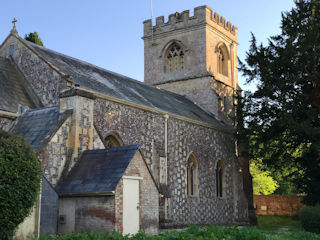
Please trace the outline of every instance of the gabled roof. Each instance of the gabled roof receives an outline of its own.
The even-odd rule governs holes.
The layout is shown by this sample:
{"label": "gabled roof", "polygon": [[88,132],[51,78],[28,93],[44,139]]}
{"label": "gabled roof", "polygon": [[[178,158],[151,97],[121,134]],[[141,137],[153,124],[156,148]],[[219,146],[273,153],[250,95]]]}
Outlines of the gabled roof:
{"label": "gabled roof", "polygon": [[90,150],[84,151],[79,160],[66,177],[57,183],[56,190],[59,195],[70,195],[93,194],[97,194],[110,193],[115,190],[118,183],[139,148],[138,144],[130,146],[126,146],[114,148],[95,150]]}
{"label": "gabled roof", "polygon": [[23,86],[22,81],[23,81],[22,77],[14,66],[9,59],[7,59],[0,57],[0,110],[17,113],[19,109],[19,105],[27,106],[31,108],[36,107],[32,100]]}
{"label": "gabled roof", "polygon": [[23,114],[18,118],[13,126],[10,131],[18,135],[22,136],[31,144],[34,149],[38,150],[41,143],[45,140],[49,140],[58,129],[65,120],[67,116],[69,116],[72,112],[72,110],[68,110],[62,113],[60,113],[58,105],[54,107],[51,107],[33,110],[27,112]]}
{"label": "gabled roof", "polygon": [[70,75],[74,78],[74,83],[79,85],[82,88],[113,97],[131,102],[174,114],[194,120],[206,123],[222,129],[230,129],[230,127],[216,119],[214,115],[206,111],[184,96],[161,89],[155,87],[133,79],[104,69],[88,63],[62,54],[21,39],[21,40],[26,42],[49,63],[54,65],[58,70],[66,75]]}

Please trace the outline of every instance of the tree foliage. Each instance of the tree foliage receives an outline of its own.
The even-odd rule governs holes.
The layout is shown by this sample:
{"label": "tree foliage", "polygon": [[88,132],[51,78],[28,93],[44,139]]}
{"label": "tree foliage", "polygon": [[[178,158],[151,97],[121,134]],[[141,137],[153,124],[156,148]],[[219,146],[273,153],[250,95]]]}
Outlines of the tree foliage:
{"label": "tree foliage", "polygon": [[281,34],[270,37],[267,46],[257,45],[254,35],[252,35],[251,46],[247,54],[246,63],[240,63],[240,67],[248,83],[257,82],[257,90],[253,93],[245,94],[243,116],[244,122],[243,127],[239,129],[240,135],[250,138],[250,150],[251,158],[262,158],[264,164],[280,171],[285,167],[292,166],[289,173],[299,190],[306,193],[305,203],[313,205],[320,202],[320,78],[320,0],[300,0],[295,2],[296,6],[291,11],[282,14]]}
{"label": "tree foliage", "polygon": [[250,162],[250,172],[252,176],[253,192],[253,194],[264,195],[268,195],[274,193],[275,191],[279,186],[275,180],[270,176],[272,174],[268,171],[264,171],[260,165],[254,162]]}
{"label": "tree foliage", "polygon": [[31,33],[33,32],[30,33],[25,35],[25,40],[27,40],[41,46],[44,46],[42,41],[39,36],[37,32],[35,32]]}
{"label": "tree foliage", "polygon": [[10,239],[15,229],[24,219],[30,212],[38,196],[40,187],[41,171],[40,163],[36,154],[24,138],[0,130],[0,239]]}

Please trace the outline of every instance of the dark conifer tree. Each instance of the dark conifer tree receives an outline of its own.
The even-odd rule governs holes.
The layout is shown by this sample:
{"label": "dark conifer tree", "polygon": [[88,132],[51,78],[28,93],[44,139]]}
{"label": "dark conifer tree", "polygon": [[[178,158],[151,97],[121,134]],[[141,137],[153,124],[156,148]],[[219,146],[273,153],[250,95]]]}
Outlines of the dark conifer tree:
{"label": "dark conifer tree", "polygon": [[276,169],[283,169],[291,166],[291,176],[300,192],[306,193],[305,203],[312,205],[320,202],[320,0],[300,0],[295,2],[296,6],[291,11],[282,14],[281,34],[270,37],[268,46],[257,45],[254,35],[252,35],[251,45],[244,63],[240,63],[240,68],[248,83],[256,81],[258,89],[245,97],[245,104],[243,115],[247,131],[239,131],[241,135],[250,136],[250,152],[252,158],[261,157],[267,166]]}

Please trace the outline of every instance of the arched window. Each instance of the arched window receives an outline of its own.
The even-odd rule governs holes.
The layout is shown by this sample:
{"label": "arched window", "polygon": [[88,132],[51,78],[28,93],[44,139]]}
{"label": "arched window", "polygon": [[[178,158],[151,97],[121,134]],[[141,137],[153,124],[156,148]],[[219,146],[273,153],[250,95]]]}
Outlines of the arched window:
{"label": "arched window", "polygon": [[224,165],[222,161],[220,160],[219,160],[216,167],[216,191],[217,197],[221,197],[220,198],[224,196],[224,189],[225,185],[224,180]]}
{"label": "arched window", "polygon": [[107,134],[104,141],[105,145],[106,148],[110,148],[123,146],[123,143],[121,139],[118,135],[119,134],[114,133],[111,133]]}
{"label": "arched window", "polygon": [[223,45],[221,45],[218,49],[217,54],[218,60],[217,58],[218,66],[218,73],[222,74],[226,76],[228,76],[228,53],[226,47]]}
{"label": "arched window", "polygon": [[187,164],[187,194],[191,196],[198,195],[197,175],[198,171],[198,164],[196,159],[193,153],[192,152],[189,156]]}
{"label": "arched window", "polygon": [[184,67],[184,51],[181,45],[180,45],[176,43],[172,43],[167,50],[165,57],[165,71],[167,72],[171,72],[179,70],[182,70]]}

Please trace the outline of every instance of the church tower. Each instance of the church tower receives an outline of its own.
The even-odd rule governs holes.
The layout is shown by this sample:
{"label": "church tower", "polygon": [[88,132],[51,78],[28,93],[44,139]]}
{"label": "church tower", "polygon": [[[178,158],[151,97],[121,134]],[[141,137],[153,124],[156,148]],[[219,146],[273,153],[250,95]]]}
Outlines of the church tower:
{"label": "church tower", "polygon": [[169,15],[168,22],[164,22],[164,16],[156,17],[156,23],[154,26],[151,20],[144,21],[144,34],[143,38],[144,42],[145,82],[166,90],[185,95],[208,111],[214,114],[221,120],[227,123],[232,123],[229,117],[233,113],[234,105],[234,97],[237,90],[239,90],[238,83],[237,58],[237,28],[217,13],[213,13],[212,9],[207,6],[202,6],[194,9],[194,16],[190,16],[189,10]]}

